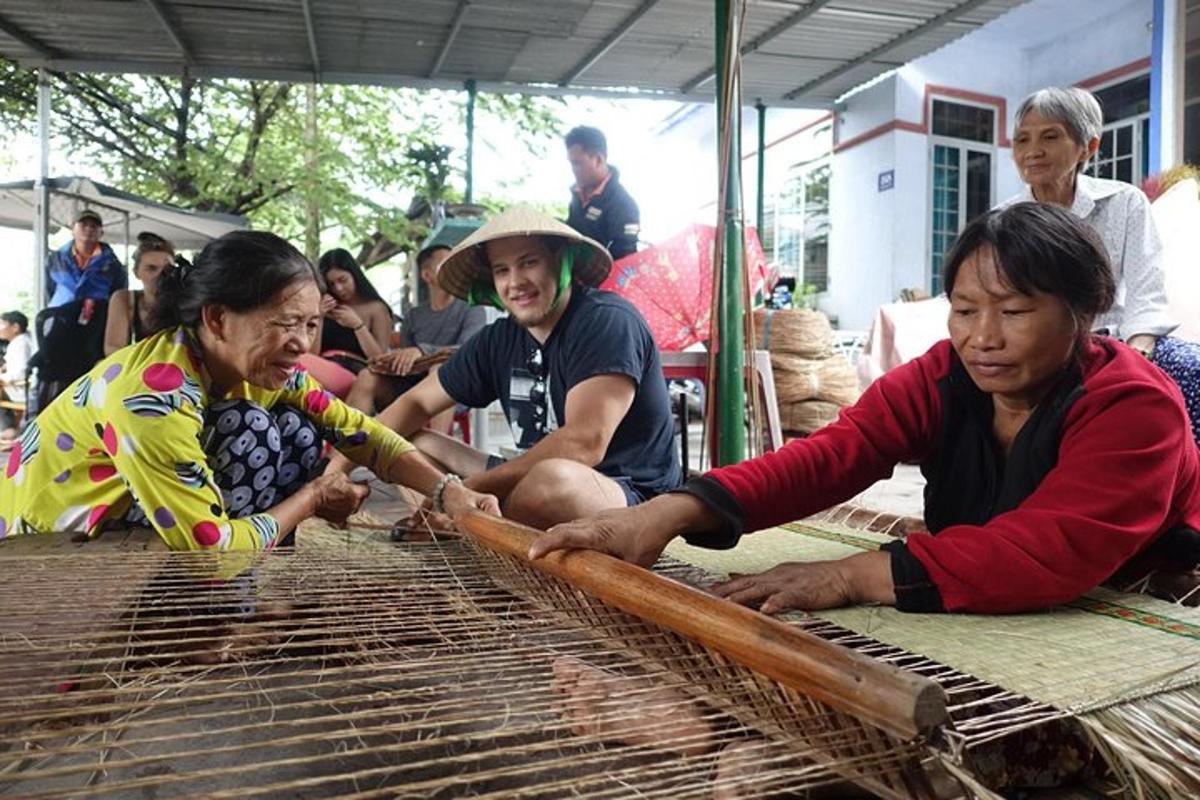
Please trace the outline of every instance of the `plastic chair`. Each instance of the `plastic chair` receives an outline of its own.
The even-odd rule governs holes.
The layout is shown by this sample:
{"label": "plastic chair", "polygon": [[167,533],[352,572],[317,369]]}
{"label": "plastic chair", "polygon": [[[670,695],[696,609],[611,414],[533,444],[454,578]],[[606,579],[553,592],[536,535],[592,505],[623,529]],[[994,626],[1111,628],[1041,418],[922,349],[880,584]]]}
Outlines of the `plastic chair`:
{"label": "plastic chair", "polygon": [[[753,366],[758,371],[761,401],[767,416],[767,451],[773,451],[783,447],[784,441],[769,351],[756,349]],[[694,379],[704,384],[706,392],[711,390],[707,370],[708,352],[677,352],[667,351],[661,353],[664,377],[669,380],[682,379]],[[716,464],[719,438],[718,431],[714,430],[709,435],[709,455],[711,464]]]}
{"label": "plastic chair", "polygon": [[451,433],[453,436],[454,426],[458,427],[464,444],[471,445],[471,417],[472,409],[465,407],[460,406],[456,407],[451,428]]}

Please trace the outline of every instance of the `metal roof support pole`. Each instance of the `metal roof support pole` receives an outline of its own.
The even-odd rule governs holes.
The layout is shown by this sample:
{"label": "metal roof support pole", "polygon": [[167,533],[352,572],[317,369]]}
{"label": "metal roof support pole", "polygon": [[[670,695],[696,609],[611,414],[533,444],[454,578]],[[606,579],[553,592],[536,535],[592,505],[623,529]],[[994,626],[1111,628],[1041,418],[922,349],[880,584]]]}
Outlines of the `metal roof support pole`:
{"label": "metal roof support pole", "polygon": [[1182,162],[1183,148],[1184,68],[1185,52],[1184,33],[1187,13],[1184,0],[1153,0],[1153,17],[1151,67],[1151,98],[1149,172],[1155,174]]}
{"label": "metal roof support pole", "polygon": [[317,101],[318,88],[316,83],[310,82],[306,87],[306,107],[304,141],[305,161],[305,254],[313,264],[317,264],[320,254],[321,202],[318,183],[318,171],[320,167],[318,128]]}
{"label": "metal roof support pole", "polygon": [[720,265],[717,372],[717,467],[732,464],[744,459],[746,443],[745,421],[743,302],[743,224],[740,177],[740,134],[741,118],[737,87],[739,82],[738,37],[743,0],[716,0],[717,104],[721,195],[723,200],[717,234],[723,237],[723,261]]}
{"label": "metal roof support pole", "polygon": [[49,131],[51,104],[50,84],[48,71],[44,67],[38,69],[37,98],[37,109],[39,152],[39,169],[35,187],[34,252],[34,289],[33,306],[35,313],[46,305],[45,267],[48,253],[48,239],[50,230],[49,143]]}
{"label": "metal roof support pole", "polygon": [[464,202],[468,204],[473,203],[474,119],[474,115],[477,91],[475,79],[468,79],[464,85],[467,92],[466,119],[466,149],[465,184]]}
{"label": "metal roof support pole", "polygon": [[767,108],[760,99],[756,104],[757,116],[757,180],[756,203],[756,228],[760,241],[764,238],[764,232],[765,208],[764,203],[765,193],[764,189],[765,165],[766,116]]}
{"label": "metal roof support pole", "polygon": [[131,223],[129,211],[124,211],[123,216],[124,246],[125,266],[128,271],[134,266],[130,263],[131,251],[130,249],[131,245]]}

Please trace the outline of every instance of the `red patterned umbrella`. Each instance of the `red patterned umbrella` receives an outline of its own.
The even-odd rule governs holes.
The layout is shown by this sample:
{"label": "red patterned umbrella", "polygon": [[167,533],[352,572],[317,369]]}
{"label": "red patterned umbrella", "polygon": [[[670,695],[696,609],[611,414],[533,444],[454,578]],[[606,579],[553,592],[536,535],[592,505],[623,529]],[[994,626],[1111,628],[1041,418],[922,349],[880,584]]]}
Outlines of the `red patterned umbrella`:
{"label": "red patterned umbrella", "polygon": [[[660,349],[666,351],[677,351],[710,338],[713,272],[713,252],[716,230],[712,225],[693,224],[672,238],[652,247],[629,255],[617,261],[601,288],[623,295],[637,307],[646,320]],[[745,234],[746,246],[745,268],[750,274],[752,294],[768,285],[768,265],[755,230],[747,227]]]}

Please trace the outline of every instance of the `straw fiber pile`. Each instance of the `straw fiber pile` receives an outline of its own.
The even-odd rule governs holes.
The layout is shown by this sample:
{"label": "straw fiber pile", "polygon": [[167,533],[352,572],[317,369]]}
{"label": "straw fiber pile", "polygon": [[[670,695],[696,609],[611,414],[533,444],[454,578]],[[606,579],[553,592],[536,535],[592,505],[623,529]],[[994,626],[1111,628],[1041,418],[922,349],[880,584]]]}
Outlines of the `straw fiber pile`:
{"label": "straw fiber pile", "polygon": [[784,430],[804,434],[811,433],[835,420],[840,409],[856,402],[860,393],[857,372],[845,357],[832,351],[833,333],[827,317],[822,312],[803,309],[773,310],[759,309],[754,316],[756,340],[760,346],[770,351],[781,424]]}
{"label": "straw fiber pile", "polygon": [[760,348],[776,353],[788,353],[812,360],[821,360],[833,355],[833,331],[827,317],[819,311],[804,309],[786,309],[782,310],[758,309],[754,311],[755,341]]}

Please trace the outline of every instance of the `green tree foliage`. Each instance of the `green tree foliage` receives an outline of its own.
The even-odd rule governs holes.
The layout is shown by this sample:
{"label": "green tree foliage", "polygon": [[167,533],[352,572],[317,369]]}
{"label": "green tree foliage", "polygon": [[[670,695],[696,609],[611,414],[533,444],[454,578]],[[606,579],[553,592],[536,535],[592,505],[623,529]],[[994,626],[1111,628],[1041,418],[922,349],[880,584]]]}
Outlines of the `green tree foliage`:
{"label": "green tree foliage", "polygon": [[[409,202],[414,195],[453,202],[459,197],[450,180],[463,169],[461,158],[447,142],[462,142],[465,94],[351,86],[319,86],[316,142],[311,146],[305,135],[305,93],[300,85],[251,81],[52,73],[54,131],[77,160],[88,164],[123,189],[191,209],[249,216],[253,225],[299,241],[305,228],[308,197],[317,198],[323,228],[337,227],[344,242],[356,244],[366,267],[412,248],[426,232],[424,221],[409,219]],[[539,97],[479,95],[475,117],[498,114],[535,155],[543,155],[559,128],[557,101]],[[15,131],[32,132],[36,123],[36,76],[0,57],[0,148]]]}

